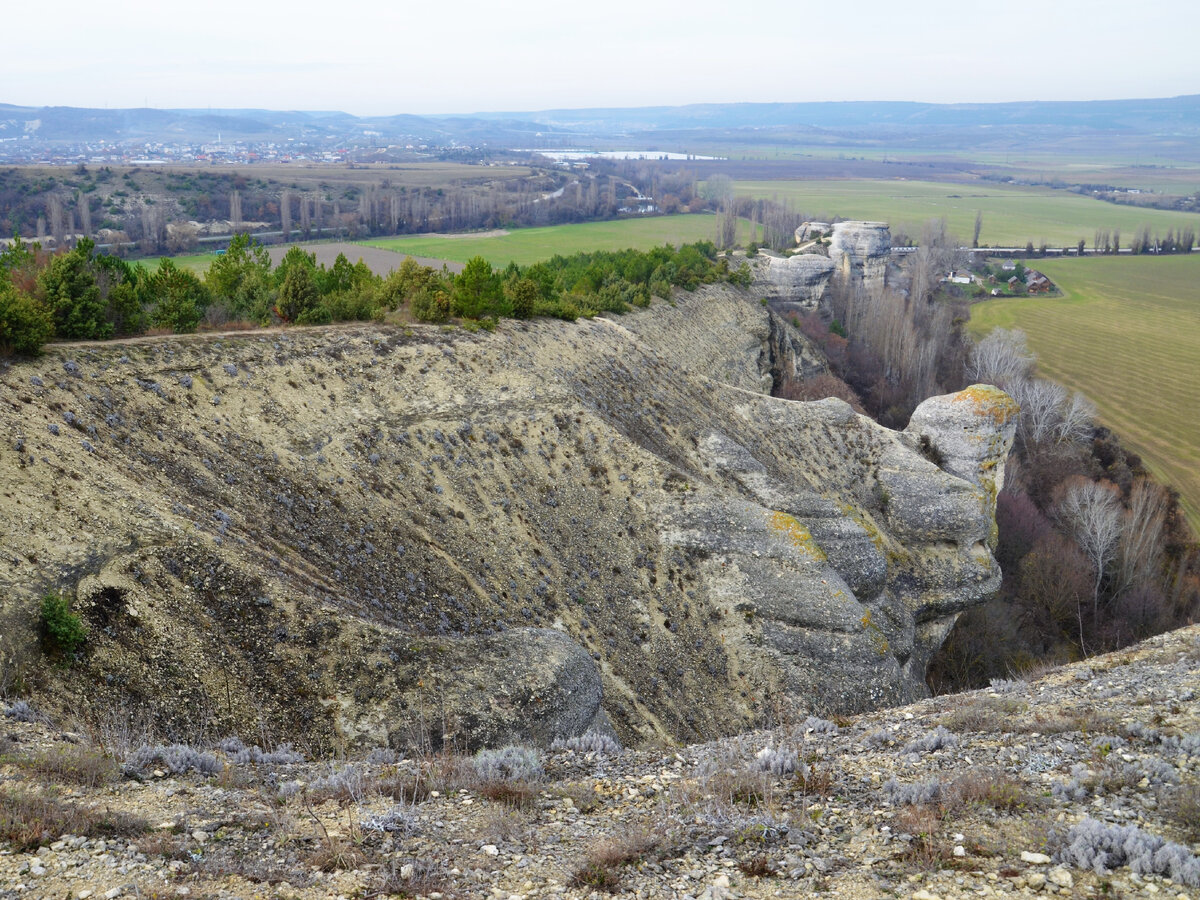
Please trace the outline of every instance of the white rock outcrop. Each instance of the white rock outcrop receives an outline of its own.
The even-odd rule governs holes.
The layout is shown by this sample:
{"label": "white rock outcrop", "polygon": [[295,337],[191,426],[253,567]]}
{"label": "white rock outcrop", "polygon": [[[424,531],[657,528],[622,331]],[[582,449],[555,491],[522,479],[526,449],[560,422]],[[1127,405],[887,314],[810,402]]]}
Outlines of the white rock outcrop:
{"label": "white rock outcrop", "polygon": [[886,270],[890,258],[891,238],[888,224],[880,222],[848,221],[835,224],[829,247],[829,255],[841,277],[848,278],[861,278],[868,292],[882,287],[886,281]]}

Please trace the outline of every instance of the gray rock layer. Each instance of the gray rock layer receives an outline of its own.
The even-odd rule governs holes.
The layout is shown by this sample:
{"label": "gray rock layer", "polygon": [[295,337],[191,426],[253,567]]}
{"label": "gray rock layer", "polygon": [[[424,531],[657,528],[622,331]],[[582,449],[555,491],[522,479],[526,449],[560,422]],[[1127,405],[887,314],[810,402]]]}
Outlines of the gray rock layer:
{"label": "gray rock layer", "polygon": [[[805,340],[746,293],[712,287],[628,316],[577,322],[502,323],[493,334],[370,326],[50,349],[43,357],[0,370],[0,628],[7,656],[42,674],[43,699],[111,718],[133,710],[173,734],[202,721],[212,733],[269,733],[325,746],[538,743],[611,725],[626,743],[689,740],[739,731],[791,707],[830,715],[922,696],[924,665],[958,613],[996,589],[1000,573],[985,544],[993,523],[985,490],[936,466],[914,448],[918,438],[883,429],[835,399],[806,405],[768,397],[773,372],[816,365]],[[37,669],[36,608],[47,589],[71,594],[91,631],[83,656],[73,668]],[[1004,436],[987,444],[998,458],[1007,450]]]}
{"label": "gray rock layer", "polygon": [[836,270],[842,277],[861,281],[869,294],[878,291],[885,284],[887,267],[890,256],[891,239],[889,227],[886,223],[857,221],[849,221],[834,224],[829,249],[829,257],[833,262]]}

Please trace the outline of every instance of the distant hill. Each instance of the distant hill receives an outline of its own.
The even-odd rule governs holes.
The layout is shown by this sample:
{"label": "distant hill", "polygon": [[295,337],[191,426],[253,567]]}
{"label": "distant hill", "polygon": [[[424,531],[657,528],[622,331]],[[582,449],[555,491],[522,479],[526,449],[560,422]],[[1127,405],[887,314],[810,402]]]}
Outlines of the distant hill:
{"label": "distant hill", "polygon": [[532,146],[551,138],[554,143],[669,138],[742,140],[752,137],[790,142],[814,141],[855,147],[881,139],[903,138],[914,147],[980,146],[1003,140],[1041,143],[1071,140],[1074,147],[1093,139],[1116,138],[1122,142],[1169,143],[1200,136],[1200,94],[1160,99],[952,104],[897,102],[735,103],[629,108],[558,109],[533,112],[491,112],[462,116],[426,116],[404,115],[360,117],[337,111],[279,111],[252,109],[99,109],[0,105],[0,141],[25,137],[36,143],[107,142],[198,142],[215,140],[292,141],[353,146],[373,141],[453,145]]}

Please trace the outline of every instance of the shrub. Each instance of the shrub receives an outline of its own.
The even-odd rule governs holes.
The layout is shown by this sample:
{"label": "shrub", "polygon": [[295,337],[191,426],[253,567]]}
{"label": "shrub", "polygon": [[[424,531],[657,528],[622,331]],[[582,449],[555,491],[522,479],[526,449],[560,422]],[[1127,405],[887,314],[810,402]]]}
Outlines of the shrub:
{"label": "shrub", "polygon": [[54,332],[53,318],[49,309],[34,297],[19,290],[9,282],[6,277],[0,274],[0,353],[37,354],[44,343],[52,337]]}
{"label": "shrub", "polygon": [[958,738],[943,726],[939,725],[932,731],[923,736],[908,743],[901,750],[905,753],[929,752],[945,748],[954,748],[958,746]]}
{"label": "shrub", "polygon": [[800,727],[803,732],[807,734],[815,734],[836,736],[839,730],[837,725],[833,722],[814,716],[808,716]]}
{"label": "shrub", "polygon": [[1105,824],[1092,819],[1086,819],[1070,829],[1059,841],[1061,845],[1056,854],[1058,861],[1083,869],[1090,869],[1101,875],[1123,864],[1139,875],[1164,875],[1177,882],[1193,887],[1200,887],[1200,858],[1195,856],[1183,845],[1168,842],[1133,825],[1123,826]]}
{"label": "shrub", "polygon": [[411,304],[411,311],[413,316],[417,321],[433,323],[444,322],[450,317],[450,297],[446,292],[430,286],[419,291],[413,298]]}
{"label": "shrub", "polygon": [[35,709],[25,700],[18,700],[13,704],[5,708],[4,713],[5,717],[14,719],[19,722],[28,723],[32,723],[38,719],[39,715]]}
{"label": "shrub", "polygon": [[756,765],[761,770],[779,776],[793,773],[799,770],[803,772],[808,769],[799,760],[798,756],[795,752],[781,748],[776,749],[767,747],[756,754]]}
{"label": "shrub", "polygon": [[316,804],[332,799],[342,803],[352,801],[360,804],[366,796],[376,790],[376,782],[373,776],[358,765],[349,765],[331,771],[328,775],[316,778],[310,784],[308,790],[311,801]]}
{"label": "shrub", "polygon": [[231,762],[235,765],[286,765],[304,762],[304,755],[293,749],[290,743],[283,743],[272,751],[265,751],[257,746],[248,746],[235,736],[224,738],[216,747],[229,755]]}
{"label": "shrub", "polygon": [[589,731],[584,734],[565,739],[557,738],[551,743],[551,750],[566,750],[583,753],[592,752],[607,755],[614,755],[620,753],[621,749],[620,744],[609,735],[594,731]]}
{"label": "shrub", "polygon": [[534,749],[517,745],[510,745],[498,750],[482,750],[477,753],[473,761],[475,773],[484,780],[519,781],[540,779],[544,773],[540,754]]}
{"label": "shrub", "polygon": [[86,630],[79,616],[71,611],[69,601],[63,596],[56,594],[46,594],[41,603],[42,644],[49,652],[65,655],[73,654],[85,641],[87,637]]}
{"label": "shrub", "polygon": [[152,767],[161,766],[173,774],[181,774],[194,770],[203,775],[210,776],[218,774],[224,769],[214,754],[198,751],[186,745],[176,744],[167,746],[161,745],[150,746],[144,745],[129,756],[122,767],[123,773],[128,777],[139,777]]}
{"label": "shrub", "polygon": [[937,779],[910,784],[901,784],[893,777],[887,781],[882,788],[885,797],[893,806],[920,805],[926,805],[940,802],[943,798],[943,783]]}

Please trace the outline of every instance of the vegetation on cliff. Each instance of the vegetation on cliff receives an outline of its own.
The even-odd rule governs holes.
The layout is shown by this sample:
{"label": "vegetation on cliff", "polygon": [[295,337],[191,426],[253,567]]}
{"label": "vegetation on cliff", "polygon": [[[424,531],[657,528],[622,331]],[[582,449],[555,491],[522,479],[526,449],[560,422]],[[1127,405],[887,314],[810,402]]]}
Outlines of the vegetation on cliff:
{"label": "vegetation on cliff", "polygon": [[725,281],[745,284],[749,277],[745,270],[732,270],[711,243],[561,256],[524,268],[511,264],[501,272],[481,257],[472,258],[460,274],[424,267],[409,258],[384,278],[372,272],[361,260],[354,265],[341,253],[331,267],[317,264],[315,255],[294,246],[274,268],[264,248],[245,234],[236,237],[227,251],[215,257],[202,278],[164,258],[154,272],[111,255],[97,254],[93,243],[85,238],[68,252],[50,253],[19,241],[0,254],[0,352],[34,353],[49,339],[99,339],[140,334],[153,327],[177,333],[272,324],[325,324],[337,321],[381,321],[389,317],[439,323],[453,317],[493,324],[499,319],[550,316],[567,320],[648,305],[652,294],[667,298],[673,286],[693,290],[701,284]]}

